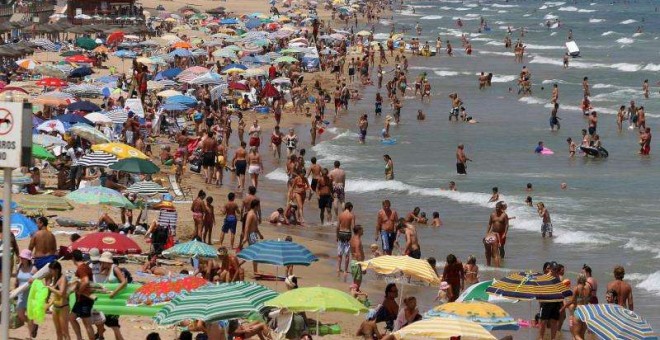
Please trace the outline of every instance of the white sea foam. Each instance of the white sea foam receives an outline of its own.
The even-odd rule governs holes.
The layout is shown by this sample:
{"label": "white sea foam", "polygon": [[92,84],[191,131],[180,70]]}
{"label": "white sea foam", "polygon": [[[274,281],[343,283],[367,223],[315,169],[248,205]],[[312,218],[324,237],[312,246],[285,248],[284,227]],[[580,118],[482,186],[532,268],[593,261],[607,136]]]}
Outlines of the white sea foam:
{"label": "white sea foam", "polygon": [[660,64],[654,64],[650,63],[648,64],[642,68],[642,70],[647,71],[653,71],[657,72],[660,71]]}
{"label": "white sea foam", "polygon": [[576,12],[578,11],[578,8],[573,6],[569,6],[565,7],[561,7],[558,9],[559,11]]}
{"label": "white sea foam", "polygon": [[460,11],[468,11],[472,8],[462,7],[458,7],[456,8],[455,9],[455,10]]}
{"label": "white sea foam", "polygon": [[632,44],[634,41],[634,39],[630,38],[624,38],[626,37],[618,39],[617,38],[616,42],[622,44]]}
{"label": "white sea foam", "polygon": [[645,33],[639,32],[637,33],[635,33],[631,36],[635,37],[638,37],[643,35]]}
{"label": "white sea foam", "polygon": [[508,11],[506,10],[498,10],[497,13],[503,14],[504,13],[508,13]]}
{"label": "white sea foam", "polygon": [[421,14],[413,13],[413,11],[411,10],[403,10],[399,12],[400,15],[407,16],[422,16]]}
{"label": "white sea foam", "polygon": [[551,20],[558,19],[558,16],[554,15],[551,13],[544,15],[544,20]]}
{"label": "white sea foam", "polygon": [[529,44],[525,44],[526,49],[533,50],[547,50],[560,49],[564,49],[564,46],[554,45],[541,45]]}
{"label": "white sea foam", "polygon": [[579,8],[578,13],[589,13],[596,12],[596,10],[580,9]]}
{"label": "white sea foam", "polygon": [[606,21],[605,19],[591,18],[590,20],[589,18],[589,23],[598,23]]}
{"label": "white sea foam", "polygon": [[[636,72],[643,68],[641,65],[626,63],[604,64],[606,63],[593,63],[578,61],[572,61],[570,64],[571,68],[586,69],[606,68],[613,69],[624,72]],[[544,57],[536,55],[532,59],[529,63],[542,64],[546,64],[562,66],[563,62],[561,59]]]}
{"label": "white sea foam", "polygon": [[660,258],[660,248],[658,248],[656,244],[653,244],[645,240],[640,239],[635,237],[629,239],[627,243],[623,246],[625,249],[629,249],[640,252],[644,252],[654,254],[656,258]]}
{"label": "white sea foam", "polygon": [[[478,37],[470,39],[472,41],[484,41],[489,42],[486,44],[490,44],[488,43],[493,42],[493,39],[481,37]],[[498,43],[498,45],[503,45],[502,43]]]}
{"label": "white sea foam", "polygon": [[[660,271],[657,271],[647,276],[647,277],[642,281],[635,286],[637,287],[646,290],[660,296]],[[629,277],[627,274],[626,276],[627,280]]]}
{"label": "white sea foam", "polygon": [[438,70],[434,70],[433,73],[439,76],[444,77],[458,76],[461,73],[454,71],[448,71]]}
{"label": "white sea foam", "polygon": [[549,101],[540,98],[525,96],[527,97],[523,97],[519,98],[519,101],[524,103],[531,104],[538,104],[542,105],[547,103]]}
{"label": "white sea foam", "polygon": [[517,76],[513,75],[493,75],[492,80],[490,80],[494,83],[505,83],[515,81],[513,80],[517,79]]}
{"label": "white sea foam", "polygon": [[557,34],[557,32],[553,32],[549,35],[552,36],[553,36]]}
{"label": "white sea foam", "polygon": [[556,236],[553,240],[557,243],[562,244],[574,244],[578,243],[585,244],[608,244],[611,242],[606,239],[604,235],[597,234],[592,232],[574,231],[564,231]]}
{"label": "white sea foam", "polygon": [[556,2],[550,1],[548,2],[544,2],[545,6],[552,7],[557,7],[561,6],[565,4],[565,2],[561,2],[557,1]]}
{"label": "white sea foam", "polygon": [[479,50],[481,51],[477,51],[481,54],[497,55],[504,56],[514,56],[516,55],[512,52],[505,52],[487,51],[483,51]]}
{"label": "white sea foam", "polygon": [[491,7],[502,8],[512,8],[519,7],[518,5],[506,4],[502,4],[494,3],[496,4],[492,4]]}
{"label": "white sea foam", "polygon": [[444,16],[436,15],[427,15],[429,16],[425,16],[418,18],[421,20],[436,20],[444,18],[442,17]]}
{"label": "white sea foam", "polygon": [[624,24],[625,25],[635,23],[638,21],[633,19],[629,19],[627,20],[621,21],[620,24]]}
{"label": "white sea foam", "polygon": [[617,86],[610,84],[605,84],[597,83],[592,85],[592,88],[597,89],[614,88],[618,87]]}
{"label": "white sea foam", "polygon": [[539,8],[540,10],[544,10],[548,8],[548,6],[546,5],[544,5]]}
{"label": "white sea foam", "polygon": [[266,178],[277,181],[284,182],[288,181],[288,176],[285,171],[281,168],[276,168],[276,169],[266,175]]}
{"label": "white sea foam", "polygon": [[486,43],[488,45],[499,46],[503,46],[504,44],[502,42],[498,41],[491,41]]}
{"label": "white sea foam", "polygon": [[601,36],[607,36],[609,35],[617,33],[614,31],[607,31],[603,33],[602,32]]}

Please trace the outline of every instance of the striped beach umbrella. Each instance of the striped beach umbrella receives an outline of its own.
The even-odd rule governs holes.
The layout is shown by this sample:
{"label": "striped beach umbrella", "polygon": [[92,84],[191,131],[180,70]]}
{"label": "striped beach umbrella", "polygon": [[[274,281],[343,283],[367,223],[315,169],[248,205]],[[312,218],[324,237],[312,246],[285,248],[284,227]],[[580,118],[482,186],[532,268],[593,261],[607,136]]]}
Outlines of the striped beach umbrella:
{"label": "striped beach umbrella", "polygon": [[562,301],[567,297],[572,296],[572,291],[557,278],[550,275],[533,272],[520,272],[513,273],[499,280],[494,281],[493,285],[486,289],[487,293],[501,296],[513,299],[528,300],[537,300],[540,302],[555,302]]}
{"label": "striped beach umbrella", "polygon": [[267,240],[262,242],[257,242],[242,250],[237,256],[242,259],[259,263],[264,263],[278,266],[299,265],[309,266],[313,262],[318,261],[318,258],[311,253],[306,247],[296,243],[287,241],[271,240]]}
{"label": "striped beach umbrella", "polygon": [[647,340],[657,340],[658,336],[648,322],[634,312],[616,304],[590,304],[578,306],[575,312],[575,316],[587,324],[588,330],[594,333],[600,339],[605,340],[614,339]]}
{"label": "striped beach umbrella", "polygon": [[96,151],[85,155],[78,160],[78,165],[92,167],[96,166],[97,167],[108,167],[118,161],[117,157],[108,153],[100,151]]}
{"label": "striped beach umbrella", "polygon": [[149,195],[154,195],[160,193],[166,193],[169,191],[160,185],[152,181],[141,181],[130,186],[127,190],[128,192],[137,194],[151,196]]}
{"label": "striped beach umbrella", "polygon": [[437,317],[453,319],[462,319],[472,321],[482,326],[489,331],[496,330],[518,330],[519,326],[516,320],[511,317],[505,310],[498,306],[490,303],[475,301],[469,302],[451,302],[437,306],[430,310],[425,314],[425,318],[430,318]]}
{"label": "striped beach umbrella", "polygon": [[391,334],[397,339],[450,339],[455,338],[475,340],[495,340],[497,338],[488,332],[485,328],[474,322],[466,320],[439,318],[432,318],[412,323]]}
{"label": "striped beach umbrella", "polygon": [[185,257],[192,258],[190,257],[203,258],[217,258],[217,252],[215,248],[205,243],[195,240],[187,242],[178,244],[168,249],[163,251],[163,255],[179,257]]}
{"label": "striped beach umbrella", "polygon": [[119,159],[130,158],[128,157],[136,158],[149,159],[146,155],[137,149],[131,146],[121,143],[106,143],[102,144],[97,144],[92,146],[92,150],[97,151],[103,151],[115,155]]}
{"label": "striped beach umbrella", "polygon": [[489,294],[485,291],[493,284],[494,280],[488,280],[486,281],[482,281],[474,284],[465,289],[458,298],[455,302],[474,301],[481,301],[493,303],[509,302],[510,303],[516,302],[516,300],[501,297],[494,295]]}
{"label": "striped beach umbrella", "polygon": [[76,135],[93,143],[106,143],[110,142],[110,139],[100,131],[89,125],[77,124],[70,129],[70,132]]}
{"label": "striped beach umbrella", "polygon": [[440,285],[440,280],[436,273],[429,263],[425,260],[414,259],[414,258],[407,256],[380,256],[370,260],[357,263],[361,266],[362,270],[366,270],[370,269],[375,271],[376,273],[384,275],[392,275],[401,274],[415,278],[434,285]]}
{"label": "striped beach umbrella", "polygon": [[116,109],[118,110],[114,110],[107,113],[107,117],[111,119],[112,123],[117,124],[121,124],[125,123],[128,118],[128,116],[127,112],[122,109]]}
{"label": "striped beach umbrella", "polygon": [[28,70],[30,70],[34,69],[38,66],[40,65],[37,61],[30,59],[21,59],[14,62],[21,68]]}
{"label": "striped beach umbrella", "polygon": [[207,321],[227,320],[246,317],[250,313],[263,311],[264,302],[272,299],[278,295],[275,291],[255,283],[249,282],[234,282],[215,285],[208,285],[189,293],[175,298],[158,312],[154,318],[157,324],[172,324],[189,319]]}

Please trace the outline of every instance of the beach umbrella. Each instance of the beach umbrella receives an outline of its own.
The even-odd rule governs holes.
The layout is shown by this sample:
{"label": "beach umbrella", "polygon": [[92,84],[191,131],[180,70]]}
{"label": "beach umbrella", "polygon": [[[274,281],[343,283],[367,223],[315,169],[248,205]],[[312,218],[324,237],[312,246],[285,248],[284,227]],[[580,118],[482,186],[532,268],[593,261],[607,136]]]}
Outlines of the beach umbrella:
{"label": "beach umbrella", "polygon": [[28,70],[32,70],[36,68],[36,67],[40,65],[39,63],[31,59],[20,59],[14,62],[21,68]]}
{"label": "beach umbrella", "polygon": [[11,231],[14,235],[17,240],[21,240],[29,238],[38,231],[38,227],[35,222],[31,219],[21,214],[17,213],[11,213]]}
{"label": "beach umbrella", "polygon": [[22,200],[20,204],[23,209],[28,210],[48,210],[61,211],[70,210],[74,207],[66,200],[56,196],[45,194],[41,195],[30,195],[28,199]]}
{"label": "beach umbrella", "polygon": [[176,104],[180,104],[188,106],[193,106],[197,105],[197,99],[193,97],[184,95],[176,95],[168,98],[165,102],[167,104],[173,103]]}
{"label": "beach umbrella", "polygon": [[121,143],[105,143],[101,144],[92,145],[92,150],[97,151],[101,151],[115,155],[119,160],[126,158],[133,157],[145,159],[150,158],[140,151],[135,148],[125,144]]}
{"label": "beach umbrella", "polygon": [[104,187],[96,186],[94,187],[87,187],[79,189],[69,193],[65,197],[71,201],[81,204],[92,205],[106,205],[124,208],[134,208],[134,205],[125,197],[120,192]]}
{"label": "beach umbrella", "polygon": [[158,78],[158,74],[159,75],[164,79],[170,79],[174,78],[182,72],[182,69],[180,68],[171,68],[166,70],[165,70],[157,74],[155,78]]}
{"label": "beach umbrella", "polygon": [[81,67],[76,69],[75,69],[68,75],[71,77],[78,78],[82,78],[86,76],[90,75],[94,73],[92,69],[89,67]]}
{"label": "beach umbrella", "polygon": [[128,114],[125,110],[121,109],[117,109],[107,113],[107,117],[115,124],[121,124],[125,123],[128,118]]}
{"label": "beach umbrella", "polygon": [[469,286],[461,293],[456,302],[473,301],[482,301],[486,302],[495,303],[507,302],[509,303],[516,302],[516,300],[500,297],[496,295],[489,294],[485,291],[493,284],[494,280],[488,280],[486,281],[482,281]]}
{"label": "beach umbrella", "polygon": [[167,189],[156,183],[152,181],[142,181],[134,184],[127,188],[127,192],[148,196],[160,193],[168,193],[168,189]]}
{"label": "beach umbrella", "polygon": [[124,40],[125,36],[124,32],[120,31],[116,31],[107,36],[106,43],[109,45],[113,45],[121,43]]}
{"label": "beach umbrella", "polygon": [[49,121],[44,121],[44,122],[37,126],[37,130],[40,131],[48,132],[49,133],[55,131],[63,135],[64,135],[66,131],[70,126],[69,124],[58,120],[47,120]]}
{"label": "beach umbrella", "polygon": [[229,70],[234,69],[247,70],[248,68],[247,66],[240,64],[232,63],[223,67],[222,71],[223,73],[227,73]]}
{"label": "beach umbrella", "polygon": [[[15,210],[19,208],[19,204],[14,201],[11,201],[10,208],[11,211]],[[4,199],[0,199],[0,206],[2,209],[6,209]]]}
{"label": "beach umbrella", "polygon": [[185,105],[177,103],[167,103],[161,106],[161,108],[165,111],[184,111],[189,109],[189,107]]}
{"label": "beach umbrella", "polygon": [[228,88],[233,90],[244,91],[249,91],[249,87],[247,85],[240,82],[231,82],[228,84]]}
{"label": "beach umbrella", "polygon": [[258,27],[262,25],[262,23],[260,19],[256,18],[252,18],[245,23],[245,27],[249,29],[253,29]]}
{"label": "beach umbrella", "polygon": [[[73,114],[66,114],[62,115],[59,115],[55,117],[55,119],[68,123],[72,125],[80,123],[82,124],[93,125],[93,122],[89,121],[89,120],[79,115]],[[81,103],[85,103],[83,102],[77,102],[76,104]],[[74,111],[79,111],[77,110],[71,110]]]}
{"label": "beach umbrella", "polygon": [[217,253],[216,249],[212,246],[202,242],[195,240],[191,241],[177,244],[172,247],[168,249],[163,251],[163,255],[169,256],[189,258],[217,258]]}
{"label": "beach umbrella", "polygon": [[563,301],[566,297],[570,297],[572,293],[571,289],[562,283],[562,281],[555,277],[547,274],[543,274],[529,271],[531,272],[519,272],[513,273],[499,280],[495,280],[491,286],[486,291],[490,294],[498,295],[512,299],[529,300],[537,300],[540,302],[554,302]]}
{"label": "beach umbrella", "polygon": [[309,266],[313,262],[318,261],[318,258],[311,253],[306,247],[296,243],[287,241],[271,240],[258,242],[249,246],[241,251],[237,256],[242,259],[259,263],[264,263],[278,266],[301,265]]}
{"label": "beach umbrella", "polygon": [[355,34],[357,35],[360,36],[370,36],[372,33],[370,31],[362,30]]}
{"label": "beach umbrella", "polygon": [[578,306],[574,314],[577,318],[586,323],[588,330],[594,333],[600,340],[619,339],[642,340],[657,340],[658,337],[649,323],[634,312],[616,304],[589,304]]}
{"label": "beach umbrella", "polygon": [[125,235],[117,233],[103,232],[98,232],[86,235],[71,244],[71,248],[74,250],[79,250],[84,253],[88,253],[92,248],[96,248],[101,252],[110,252],[115,255],[136,254],[141,254],[142,250],[137,243]]}
{"label": "beach umbrella", "polygon": [[100,112],[93,112],[84,116],[85,118],[94,124],[100,124],[98,125],[107,124],[111,124],[112,120],[106,115]]}
{"label": "beach umbrella", "polygon": [[232,282],[234,283],[212,284],[204,286],[189,293],[175,298],[161,309],[154,318],[157,324],[173,324],[185,320],[191,319],[209,322],[209,321],[226,320],[246,317],[248,314],[261,312],[264,308],[264,302],[278,296],[275,291],[255,283],[249,282]]}
{"label": "beach umbrella", "polygon": [[279,97],[280,95],[279,91],[271,84],[267,82],[261,93],[262,96],[266,98],[270,98]]}
{"label": "beach umbrella", "polygon": [[147,174],[154,174],[160,171],[159,167],[149,160],[135,157],[128,157],[120,160],[114,164],[110,166],[111,169],[130,173]]}
{"label": "beach umbrella", "polygon": [[447,303],[437,306],[430,310],[425,314],[425,318],[430,318],[437,317],[453,319],[462,319],[472,321],[480,325],[489,331],[496,330],[510,330],[517,331],[519,328],[517,321],[510,316],[505,310],[498,306],[487,302],[471,301],[473,302],[453,302]]}
{"label": "beach umbrella", "polygon": [[32,157],[39,159],[41,159],[51,161],[55,160],[56,158],[53,154],[42,146],[40,145],[33,145],[32,148]]}
{"label": "beach umbrella", "polygon": [[75,63],[92,63],[93,61],[92,59],[84,55],[76,55],[69,57],[66,58],[64,59],[68,62]]}
{"label": "beach umbrella", "polygon": [[225,83],[225,80],[218,74],[214,72],[209,72],[194,79],[189,82],[189,84],[196,85],[216,85],[220,84]]}
{"label": "beach umbrella", "polygon": [[127,50],[119,50],[114,53],[115,57],[116,56],[123,59],[131,59],[136,57],[137,55],[135,52]]}
{"label": "beach umbrella", "polygon": [[75,45],[82,48],[86,50],[93,50],[98,45],[96,41],[94,39],[86,37],[83,37],[76,39]]}
{"label": "beach umbrella", "polygon": [[100,131],[89,125],[83,125],[77,124],[72,127],[69,131],[74,134],[93,143],[109,143],[110,139]]}
{"label": "beach umbrella", "polygon": [[446,340],[455,339],[486,340],[496,340],[497,338],[488,332],[485,328],[474,322],[466,320],[439,318],[432,318],[414,322],[391,334],[397,339],[403,340],[408,339],[442,339]]}
{"label": "beach umbrella", "polygon": [[42,75],[44,77],[51,77],[60,79],[64,79],[67,77],[67,73],[64,71],[60,69],[50,65],[45,65],[41,64],[43,65],[38,66],[35,68],[35,72]]}
{"label": "beach umbrella", "polygon": [[194,79],[196,77],[204,74],[210,71],[209,70],[209,69],[199,66],[192,66],[181,72],[177,77],[180,81],[182,81],[186,78],[190,79]]}
{"label": "beach umbrella", "polygon": [[93,152],[83,156],[79,159],[77,164],[80,166],[95,167],[108,167],[118,161],[118,160],[115,156],[104,152],[98,151]]}
{"label": "beach umbrella", "polygon": [[78,102],[75,102],[66,107],[70,111],[81,111],[92,112],[101,111],[101,108],[97,105],[89,101],[82,101]]}
{"label": "beach umbrella", "polygon": [[171,90],[167,90],[159,92],[156,95],[160,97],[167,98],[178,95],[182,95],[180,91],[173,90],[169,89]]}
{"label": "beach umbrella", "polygon": [[67,145],[67,142],[57,137],[45,134],[33,134],[32,139],[33,144],[40,145],[45,147],[52,146],[58,146],[56,145],[62,146]]}
{"label": "beach umbrella", "polygon": [[51,77],[47,77],[37,81],[36,85],[40,86],[51,87],[63,87],[68,85],[68,83],[64,80],[57,78]]}
{"label": "beach umbrella", "polygon": [[299,61],[295,58],[288,56],[283,56],[274,60],[275,63],[294,63]]}
{"label": "beach umbrella", "polygon": [[192,56],[192,52],[190,51],[191,50],[178,48],[169,53],[168,56],[170,56],[172,58],[176,56],[181,57],[188,57]]}
{"label": "beach umbrella", "polygon": [[234,25],[239,24],[239,20],[235,18],[226,18],[219,21],[219,24],[224,25]]}
{"label": "beach umbrella", "polygon": [[189,42],[183,41],[177,41],[171,45],[172,48],[179,49],[188,49],[192,48],[192,46]]}
{"label": "beach umbrella", "polygon": [[289,78],[283,77],[279,77],[272,80],[271,83],[276,84],[291,84],[291,80]]}
{"label": "beach umbrella", "polygon": [[166,303],[177,297],[185,295],[210,283],[204,278],[193,276],[187,276],[182,278],[172,277],[157,278],[141,286],[130,295],[127,300],[127,304],[132,305],[156,305]]}
{"label": "beach umbrella", "polygon": [[370,260],[357,263],[361,266],[362,270],[367,270],[371,269],[377,273],[384,275],[390,275],[401,274],[415,278],[433,285],[440,285],[440,280],[436,273],[429,263],[425,260],[415,259],[408,256],[391,256],[387,255],[374,258]]}

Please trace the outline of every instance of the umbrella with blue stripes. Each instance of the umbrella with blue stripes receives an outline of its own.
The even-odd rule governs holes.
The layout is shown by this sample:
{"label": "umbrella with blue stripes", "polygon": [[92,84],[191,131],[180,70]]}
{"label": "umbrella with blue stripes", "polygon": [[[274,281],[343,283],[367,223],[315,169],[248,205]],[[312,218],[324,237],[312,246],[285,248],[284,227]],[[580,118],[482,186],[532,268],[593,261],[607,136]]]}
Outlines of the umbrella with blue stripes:
{"label": "umbrella with blue stripes", "polygon": [[600,339],[605,340],[613,339],[644,340],[657,340],[658,336],[648,322],[634,312],[616,304],[590,304],[578,306],[575,312],[575,316],[587,324],[587,328],[592,332]]}
{"label": "umbrella with blue stripes", "polygon": [[528,300],[537,300],[540,302],[550,302],[563,301],[564,298],[572,296],[572,291],[557,278],[553,276],[546,274],[531,272],[516,272],[495,281],[486,291],[487,293],[501,296],[513,299]]}
{"label": "umbrella with blue stripes", "polygon": [[162,252],[164,256],[165,255],[180,257],[214,258],[218,257],[217,256],[217,252],[215,248],[205,243],[195,240],[187,242],[178,244]]}
{"label": "umbrella with blue stripes", "polygon": [[189,96],[181,95],[177,95],[168,98],[165,103],[168,104],[174,103],[176,104],[180,104],[188,106],[194,106],[198,103],[197,102],[196,98]]}
{"label": "umbrella with blue stripes", "polygon": [[264,263],[278,266],[299,265],[309,266],[313,262],[318,261],[318,258],[314,255],[305,247],[296,243],[287,241],[271,240],[255,243],[244,249],[237,255],[239,258],[259,263]]}

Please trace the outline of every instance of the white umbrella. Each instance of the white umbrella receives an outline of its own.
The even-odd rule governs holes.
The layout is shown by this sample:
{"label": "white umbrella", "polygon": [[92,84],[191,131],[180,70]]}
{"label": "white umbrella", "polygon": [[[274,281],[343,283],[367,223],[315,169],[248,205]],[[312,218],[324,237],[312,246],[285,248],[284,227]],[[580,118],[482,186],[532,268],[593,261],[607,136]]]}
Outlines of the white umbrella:
{"label": "white umbrella", "polygon": [[92,122],[96,124],[111,124],[112,120],[106,115],[100,112],[93,112],[86,115],[85,118]]}

